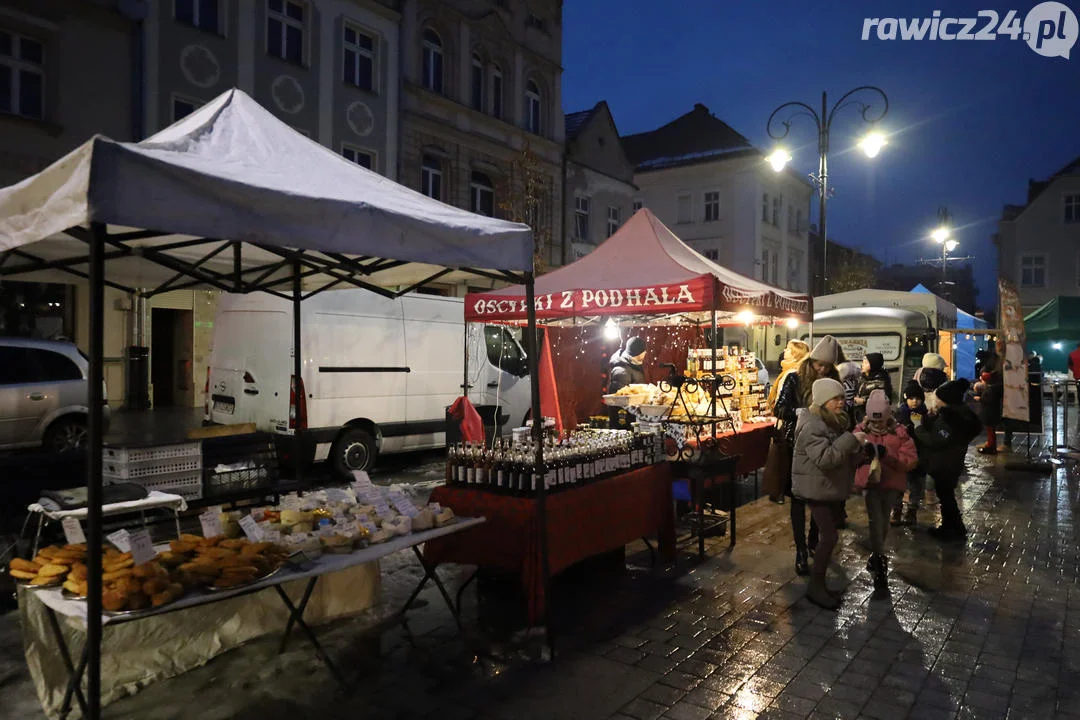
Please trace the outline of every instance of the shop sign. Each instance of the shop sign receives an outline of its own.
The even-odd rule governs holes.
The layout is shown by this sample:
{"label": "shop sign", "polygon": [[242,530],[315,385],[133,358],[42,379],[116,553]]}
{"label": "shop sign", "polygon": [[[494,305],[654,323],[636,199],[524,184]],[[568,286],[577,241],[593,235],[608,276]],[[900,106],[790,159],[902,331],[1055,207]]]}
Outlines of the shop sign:
{"label": "shop sign", "polygon": [[900,360],[901,350],[901,339],[900,334],[849,336],[842,336],[833,334],[848,361],[861,361],[864,356],[869,353],[880,353],[886,362]]}
{"label": "shop sign", "polygon": [[[669,313],[704,310],[709,304],[709,284],[701,279],[689,283],[633,288],[580,289],[537,295],[535,299],[535,307],[538,318],[569,317],[581,315],[629,314],[638,312]],[[467,300],[466,320],[505,319],[526,319],[527,302],[522,297],[499,297],[475,296]]]}

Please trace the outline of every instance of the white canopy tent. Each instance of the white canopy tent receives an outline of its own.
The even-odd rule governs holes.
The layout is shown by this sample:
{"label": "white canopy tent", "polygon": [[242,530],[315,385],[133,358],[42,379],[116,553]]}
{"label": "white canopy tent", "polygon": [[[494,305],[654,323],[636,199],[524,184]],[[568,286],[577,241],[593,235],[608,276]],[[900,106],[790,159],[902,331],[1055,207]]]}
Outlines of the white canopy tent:
{"label": "white canopy tent", "polygon": [[[533,233],[526,225],[480,216],[433,200],[352,163],[296,132],[239,90],[232,89],[183,120],[139,143],[124,143],[96,136],[41,172],[0,192],[0,278],[52,281],[86,278],[90,283],[88,538],[87,718],[100,717],[102,355],[104,284],[146,296],[183,287],[205,287],[234,292],[268,291],[294,301],[294,347],[300,347],[300,301],[326,288],[353,285],[393,296],[438,279],[449,281],[474,276],[532,285]],[[539,416],[539,388],[535,380],[535,351],[530,347],[534,416]],[[294,353],[294,375],[301,377],[301,353]]]}

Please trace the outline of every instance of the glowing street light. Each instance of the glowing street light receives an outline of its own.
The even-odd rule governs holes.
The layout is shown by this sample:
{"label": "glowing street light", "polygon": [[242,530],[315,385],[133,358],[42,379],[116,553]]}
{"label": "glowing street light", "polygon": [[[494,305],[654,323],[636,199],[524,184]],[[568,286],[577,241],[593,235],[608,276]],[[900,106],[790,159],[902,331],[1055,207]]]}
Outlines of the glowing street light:
{"label": "glowing street light", "polygon": [[756,318],[755,314],[749,310],[744,310],[736,314],[735,319],[740,322],[749,325],[754,322]]}
{"label": "glowing street light", "polygon": [[798,318],[788,318],[786,321],[786,327],[793,330],[797,328],[799,324]]}
{"label": "glowing street light", "polygon": [[860,141],[859,146],[867,157],[872,159],[876,157],[887,143],[886,136],[879,132],[871,132]]}
{"label": "glowing street light", "polygon": [[621,339],[621,331],[618,324],[613,319],[609,319],[604,326],[604,331],[603,331],[605,339],[614,341]]}
{"label": "glowing street light", "polygon": [[946,253],[949,253],[953,251],[957,248],[959,243],[955,240],[950,239],[945,241],[944,246]]}
{"label": "glowing street light", "polygon": [[939,244],[944,243],[950,236],[950,230],[946,226],[941,226],[934,230],[931,235],[932,239]]}
{"label": "glowing street light", "polygon": [[788,162],[792,161],[792,156],[784,148],[776,148],[766,159],[775,172],[782,172]]}

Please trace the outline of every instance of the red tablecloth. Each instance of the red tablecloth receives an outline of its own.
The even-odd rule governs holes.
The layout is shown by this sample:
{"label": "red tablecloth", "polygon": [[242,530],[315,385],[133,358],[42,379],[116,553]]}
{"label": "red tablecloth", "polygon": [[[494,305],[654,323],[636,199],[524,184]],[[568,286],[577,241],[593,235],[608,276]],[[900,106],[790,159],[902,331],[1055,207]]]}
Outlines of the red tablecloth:
{"label": "red tablecloth", "polygon": [[[550,574],[554,575],[584,559],[619,548],[639,538],[657,536],[661,553],[670,558],[675,556],[675,533],[670,469],[666,462],[549,496],[547,500],[548,550]],[[487,522],[475,529],[429,542],[424,549],[425,556],[434,564],[450,562],[496,568],[518,572],[527,598],[530,623],[542,617],[545,602],[537,523],[537,504],[535,498],[520,498],[461,488],[437,487],[430,499],[453,509],[457,515],[487,518]]]}
{"label": "red tablecloth", "polygon": [[[774,424],[771,420],[763,423],[744,423],[738,433],[726,432],[717,434],[717,440],[720,452],[726,455],[739,455],[740,459],[735,474],[742,475],[747,474],[764,467],[766,461]],[[686,446],[696,448],[698,441],[688,440]],[[692,458],[693,454],[683,458],[688,460]]]}

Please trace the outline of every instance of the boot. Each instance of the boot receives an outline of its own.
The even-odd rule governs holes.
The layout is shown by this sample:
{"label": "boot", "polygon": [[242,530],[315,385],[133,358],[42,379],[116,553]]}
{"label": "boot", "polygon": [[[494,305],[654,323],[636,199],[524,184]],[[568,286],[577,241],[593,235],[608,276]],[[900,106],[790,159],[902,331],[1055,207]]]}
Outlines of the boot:
{"label": "boot", "polygon": [[809,574],[809,567],[807,553],[806,549],[797,549],[795,563],[796,574],[800,576],[805,576]]}
{"label": "boot", "polygon": [[917,512],[918,508],[909,505],[904,515],[903,522],[905,525],[914,526],[917,524]]}
{"label": "boot", "polygon": [[892,509],[890,519],[890,525],[894,527],[902,524],[902,510],[900,506],[897,506]]}
{"label": "boot", "polygon": [[887,574],[888,568],[887,558],[883,555],[873,555],[868,564],[872,565],[872,573],[875,592],[880,594],[888,592]]}
{"label": "boot", "polygon": [[807,587],[806,598],[815,605],[827,610],[835,610],[839,608],[841,601],[838,597],[830,593],[828,589],[823,582],[812,580]]}
{"label": "boot", "polygon": [[966,530],[963,526],[956,528],[943,525],[929,529],[929,535],[940,542],[948,543],[949,542],[961,542],[965,540],[967,535]]}

